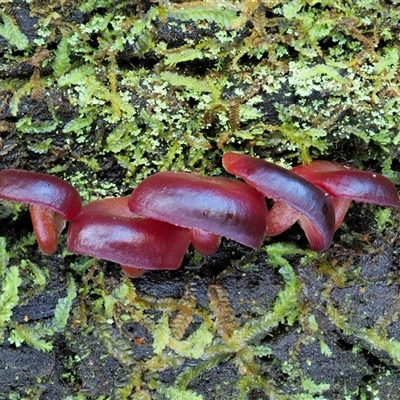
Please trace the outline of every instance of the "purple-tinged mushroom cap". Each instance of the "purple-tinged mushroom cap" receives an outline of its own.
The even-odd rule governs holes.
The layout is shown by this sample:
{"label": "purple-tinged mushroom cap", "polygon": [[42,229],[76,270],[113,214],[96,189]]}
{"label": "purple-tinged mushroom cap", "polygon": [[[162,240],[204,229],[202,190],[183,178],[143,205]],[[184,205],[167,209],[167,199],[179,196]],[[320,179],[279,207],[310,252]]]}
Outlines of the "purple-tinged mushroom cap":
{"label": "purple-tinged mushroom cap", "polygon": [[223,166],[230,173],[239,176],[262,193],[265,196],[273,199],[286,205],[295,211],[288,221],[296,220],[296,213],[309,220],[311,224],[304,224],[303,228],[310,243],[311,249],[318,251],[325,251],[329,246],[333,237],[335,216],[332,203],[328,195],[323,191],[305,179],[291,171],[267,161],[242,154],[232,153],[226,153],[223,157]]}
{"label": "purple-tinged mushroom cap", "polygon": [[120,264],[127,276],[136,277],[148,270],[173,270],[180,267],[185,253],[190,243],[188,230],[160,221],[148,218],[139,218],[128,209],[128,197],[121,198],[111,198],[94,201],[84,206],[78,216],[71,221],[68,230],[67,248],[72,252],[110,261]]}
{"label": "purple-tinged mushroom cap", "polygon": [[14,169],[0,171],[0,198],[30,205],[30,210],[33,226],[39,247],[46,254],[52,254],[57,248],[59,234],[65,226],[65,221],[74,218],[79,212],[81,208],[81,199],[76,189],[68,183],[60,178],[46,174]]}
{"label": "purple-tinged mushroom cap", "polygon": [[[218,246],[217,236],[224,236],[253,248],[258,248],[262,243],[266,225],[267,209],[264,198],[258,191],[246,184],[233,179],[216,177],[208,177],[182,172],[165,171],[155,174],[143,180],[133,192],[129,201],[129,208],[136,214],[159,220],[190,229],[203,231],[192,235],[197,241],[204,237],[206,232],[212,235],[210,245],[206,243],[207,254],[211,254]],[[194,246],[201,252],[201,248],[193,242]],[[206,235],[207,242],[211,235]]]}
{"label": "purple-tinged mushroom cap", "polygon": [[392,182],[387,178],[380,174],[372,172],[360,170],[342,165],[338,163],[324,160],[317,160],[307,165],[300,165],[293,168],[292,171],[298,174],[317,186],[326,191],[331,197],[334,206],[336,219],[335,226],[335,230],[338,229],[346,214],[352,200],[358,202],[371,203],[387,207],[395,207],[399,206],[399,196]]}

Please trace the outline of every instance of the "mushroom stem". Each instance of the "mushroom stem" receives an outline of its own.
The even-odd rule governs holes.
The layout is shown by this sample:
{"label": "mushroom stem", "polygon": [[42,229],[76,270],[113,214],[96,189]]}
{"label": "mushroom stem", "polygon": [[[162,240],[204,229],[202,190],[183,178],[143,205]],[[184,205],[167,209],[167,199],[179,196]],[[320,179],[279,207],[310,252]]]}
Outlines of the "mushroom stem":
{"label": "mushroom stem", "polygon": [[190,229],[189,232],[191,241],[194,248],[200,253],[205,256],[212,255],[216,253],[220,245],[221,241],[221,236],[205,231],[201,229]]}
{"label": "mushroom stem", "polygon": [[269,213],[267,221],[266,231],[266,235],[271,236],[275,236],[280,234],[291,227],[299,218],[301,214],[300,212],[280,201],[275,201]]}
{"label": "mushroom stem", "polygon": [[129,266],[121,265],[120,265],[122,269],[126,276],[127,276],[130,278],[137,278],[143,275],[146,271],[145,269],[142,269]]}
{"label": "mushroom stem", "polygon": [[30,205],[30,213],[34,231],[38,245],[42,252],[47,255],[53,254],[57,248],[59,235],[65,227],[66,223],[59,214],[45,207],[36,205]]}

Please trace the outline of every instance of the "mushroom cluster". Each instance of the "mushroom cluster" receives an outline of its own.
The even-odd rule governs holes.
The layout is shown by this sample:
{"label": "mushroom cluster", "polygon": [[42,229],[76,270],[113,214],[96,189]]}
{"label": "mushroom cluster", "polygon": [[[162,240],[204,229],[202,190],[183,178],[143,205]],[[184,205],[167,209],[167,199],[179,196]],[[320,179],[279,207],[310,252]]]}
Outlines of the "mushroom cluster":
{"label": "mushroom cluster", "polygon": [[[260,248],[265,235],[270,236],[278,235],[298,222],[304,231],[312,249],[321,253],[328,248],[352,201],[372,203],[382,206],[399,207],[399,198],[393,183],[382,175],[347,167],[331,161],[314,161],[308,165],[299,165],[290,170],[264,160],[237,153],[226,153],[221,160],[226,171],[243,179],[201,176],[192,173],[168,171],[157,173],[143,180],[130,196],[97,200],[82,206],[78,191],[62,179],[46,174],[13,169],[0,171],[0,199],[29,204],[33,227],[39,246],[43,253],[50,255],[56,250],[59,236],[68,220],[67,247],[69,251],[119,263],[127,276],[136,277],[148,270],[171,270],[179,268],[190,244],[203,255],[211,255],[218,251],[222,235],[254,249]],[[268,209],[265,197],[273,199],[273,205]]]}

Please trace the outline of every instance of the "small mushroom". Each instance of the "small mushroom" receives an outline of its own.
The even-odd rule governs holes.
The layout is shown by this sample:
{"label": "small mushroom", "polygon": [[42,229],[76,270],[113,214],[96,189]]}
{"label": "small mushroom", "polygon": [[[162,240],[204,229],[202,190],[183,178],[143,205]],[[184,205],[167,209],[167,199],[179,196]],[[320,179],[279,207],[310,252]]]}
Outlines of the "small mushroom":
{"label": "small mushroom", "polygon": [[[267,161],[242,154],[232,153],[226,153],[223,157],[223,166],[230,173],[240,177],[267,197],[271,198],[276,202],[269,213],[266,232],[268,235],[277,234],[291,226],[295,221],[299,219],[312,249],[321,252],[326,250],[330,244],[333,237],[335,216],[332,202],[326,193],[300,176],[291,171]],[[286,212],[282,214],[280,211],[272,213],[275,204],[283,203],[275,208],[281,207]]]}
{"label": "small mushroom", "polygon": [[81,208],[81,202],[80,197],[76,189],[68,183],[60,178],[46,174],[14,169],[0,170],[0,198],[16,202],[24,203],[30,205],[30,210],[33,227],[38,244],[43,253],[49,255],[55,252],[58,244],[58,238],[65,225],[65,221],[74,218],[79,212]]}
{"label": "small mushroom", "polygon": [[335,211],[335,230],[338,229],[344,218],[352,201],[376,204],[381,206],[390,207],[395,207],[399,206],[399,198],[396,189],[391,181],[382,175],[372,172],[359,170],[354,168],[348,167],[338,163],[324,160],[317,160],[307,165],[302,165],[296,166],[291,170],[326,191],[331,197]]}
{"label": "small mushroom", "polygon": [[264,198],[258,191],[246,184],[233,179],[217,177],[208,177],[182,172],[167,171],[155,174],[143,180],[133,192],[129,201],[129,208],[136,214],[166,222],[174,225],[192,229],[191,238],[193,246],[201,253],[207,255],[213,254],[218,248],[220,236],[225,236],[249,247],[258,248],[262,243],[266,226],[267,210]]}
{"label": "small mushroom", "polygon": [[77,217],[70,221],[67,240],[67,249],[72,252],[110,261],[120,264],[126,275],[130,277],[138,277],[147,270],[173,270],[180,267],[185,253],[190,243],[188,230],[158,220],[138,217],[128,209],[128,196],[120,198],[110,198],[94,201],[82,207],[81,211]]}

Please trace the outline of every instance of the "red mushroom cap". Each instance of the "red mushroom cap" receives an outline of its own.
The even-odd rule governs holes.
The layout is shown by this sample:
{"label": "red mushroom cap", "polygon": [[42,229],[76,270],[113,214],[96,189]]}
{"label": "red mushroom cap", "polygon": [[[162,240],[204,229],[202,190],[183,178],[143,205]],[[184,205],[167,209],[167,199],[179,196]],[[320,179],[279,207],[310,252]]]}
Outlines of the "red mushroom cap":
{"label": "red mushroom cap", "polygon": [[335,230],[337,230],[342,222],[350,206],[352,200],[363,202],[376,204],[389,207],[395,207],[399,205],[399,200],[397,192],[392,182],[382,175],[345,166],[339,163],[323,160],[316,160],[308,165],[304,165],[295,166],[292,170],[317,186],[327,191],[331,197],[335,212]]}
{"label": "red mushroom cap", "polygon": [[326,193],[300,176],[284,168],[261,159],[258,159],[247,155],[234,153],[226,153],[223,157],[223,166],[227,171],[240,177],[245,180],[248,184],[253,186],[266,196],[283,203],[295,210],[310,220],[311,224],[315,229],[305,229],[306,234],[312,248],[317,251],[323,251],[327,249],[333,237],[334,231],[335,215],[331,200]]}
{"label": "red mushroom cap", "polygon": [[128,197],[110,198],[92,202],[84,206],[78,216],[71,221],[68,229],[67,248],[72,252],[110,261],[121,264],[127,276],[137,276],[137,270],[172,270],[180,267],[185,253],[190,243],[189,234],[187,230],[167,223],[148,218],[138,218],[128,209]]}
{"label": "red mushroom cap", "polygon": [[129,207],[134,213],[191,229],[199,229],[213,234],[227,237],[252,248],[258,248],[263,240],[266,224],[267,208],[263,196],[253,188],[242,182],[227,178],[215,177],[208,177],[182,172],[165,171],[155,174],[143,180],[133,192],[129,201]]}
{"label": "red mushroom cap", "polygon": [[46,174],[14,169],[0,171],[0,198],[16,202],[29,204],[33,227],[38,244],[43,253],[50,255],[56,250],[58,243],[58,238],[65,225],[65,220],[74,218],[79,212],[81,208],[81,199],[76,189],[68,183],[60,178]]}
{"label": "red mushroom cap", "polygon": [[46,174],[14,169],[0,170],[0,198],[26,204],[42,206],[60,214],[63,219],[68,220],[74,218],[79,212],[81,208],[81,200],[78,192],[74,187],[62,179],[51,175]]}
{"label": "red mushroom cap", "polygon": [[305,166],[296,166],[291,170],[318,186],[325,190],[332,196],[352,200],[359,202],[370,203],[388,207],[395,207],[399,206],[399,197],[395,187],[389,179],[380,174],[372,172],[360,170],[344,166],[338,163],[322,160],[317,160]]}

